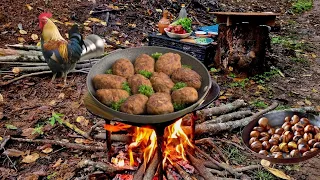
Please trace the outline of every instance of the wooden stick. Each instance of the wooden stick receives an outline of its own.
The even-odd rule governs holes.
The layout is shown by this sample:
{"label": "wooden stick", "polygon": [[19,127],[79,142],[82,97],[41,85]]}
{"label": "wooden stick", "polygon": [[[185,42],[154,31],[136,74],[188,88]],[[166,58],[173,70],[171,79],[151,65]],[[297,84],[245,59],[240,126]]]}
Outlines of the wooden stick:
{"label": "wooden stick", "polygon": [[225,169],[226,170],[232,174],[233,175],[237,177],[239,177],[243,174],[238,173],[235,171],[234,170],[232,167],[225,163],[220,163],[213,159],[211,156],[204,152],[202,150],[195,146],[196,151],[197,151],[204,156],[209,160],[221,168]]}
{"label": "wooden stick", "polygon": [[203,122],[206,123],[210,124],[227,122],[232,120],[244,118],[250,115],[252,115],[252,112],[248,110],[249,111],[241,111],[233,112],[228,114],[222,115],[212,120],[207,121]]}
{"label": "wooden stick", "polygon": [[213,116],[218,115],[225,114],[229,112],[231,112],[239,108],[248,105],[243,101],[245,100],[238,99],[233,102],[229,104],[224,105],[219,107],[216,107],[205,109],[198,111],[197,110],[197,115],[200,119],[200,120],[204,121],[205,120],[207,116]]}
{"label": "wooden stick", "polygon": [[161,165],[161,161],[159,164],[159,160],[158,156],[159,158],[157,151],[156,153],[155,151],[154,156],[150,164],[149,163],[149,167],[147,169],[143,178],[143,180],[148,180],[153,179],[154,176],[156,172],[158,165],[162,166]]}
{"label": "wooden stick", "polygon": [[16,48],[14,49],[28,50],[32,50],[41,51],[41,47],[29,45],[13,44],[15,45],[4,45],[7,47]]}
{"label": "wooden stick", "polygon": [[131,169],[120,167],[119,167],[109,164],[101,162],[96,162],[89,160],[83,160],[79,162],[78,165],[79,168],[83,168],[87,166],[92,166],[97,169],[101,170],[109,174],[115,173],[116,172],[128,170],[133,170]]}
{"label": "wooden stick", "polygon": [[175,163],[171,164],[174,166],[172,167],[176,167],[175,168],[184,180],[193,180],[191,176],[181,168],[179,164]]}
{"label": "wooden stick", "polygon": [[201,161],[194,157],[191,153],[187,151],[188,152],[186,152],[189,159],[192,164],[198,171],[201,176],[206,180],[214,180],[216,179],[207,169],[202,163],[201,165]]}
{"label": "wooden stick", "polygon": [[100,146],[94,146],[90,145],[90,146],[80,144],[64,142],[64,141],[53,140],[49,140],[31,139],[15,138],[11,137],[10,139],[15,141],[22,142],[37,143],[44,144],[48,144],[57,145],[68,148],[81,150],[90,151],[105,151],[106,147]]}
{"label": "wooden stick", "polygon": [[28,74],[23,75],[8,81],[0,83],[0,86],[4,86],[19,80],[25,78],[25,77],[29,77],[43,74],[48,74],[53,72],[50,71],[42,71],[44,72],[39,72]]}
{"label": "wooden stick", "polygon": [[215,144],[212,139],[213,138],[202,138],[204,139],[196,140],[196,142],[194,143],[199,144],[206,144],[206,143],[210,145],[219,155],[223,160],[225,162],[228,164],[229,164],[229,161],[222,152],[222,150],[217,146]]}

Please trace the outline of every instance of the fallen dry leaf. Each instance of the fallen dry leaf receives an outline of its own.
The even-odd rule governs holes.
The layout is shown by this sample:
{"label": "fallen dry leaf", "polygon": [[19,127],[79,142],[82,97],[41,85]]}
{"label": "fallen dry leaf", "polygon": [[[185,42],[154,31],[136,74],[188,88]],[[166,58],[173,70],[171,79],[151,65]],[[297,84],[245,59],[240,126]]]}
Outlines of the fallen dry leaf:
{"label": "fallen dry leaf", "polygon": [[19,150],[13,149],[8,149],[4,151],[3,154],[8,155],[10,157],[19,157],[25,154],[25,152]]}
{"label": "fallen dry leaf", "polygon": [[43,149],[42,152],[47,154],[53,151],[54,150],[50,147]]}
{"label": "fallen dry leaf", "polygon": [[18,37],[18,41],[21,43],[23,43],[27,41],[22,37]]}
{"label": "fallen dry leaf", "polygon": [[31,37],[33,41],[34,39],[34,41],[38,39],[38,35],[36,34],[32,34]]}
{"label": "fallen dry leaf", "polygon": [[90,121],[84,118],[86,117],[82,116],[78,116],[76,120],[76,121],[82,125],[83,126],[88,126],[89,122]]}
{"label": "fallen dry leaf", "polygon": [[39,158],[39,154],[37,153],[33,153],[30,155],[28,155],[23,158],[22,162],[25,163],[30,163],[34,162]]}
{"label": "fallen dry leaf", "polygon": [[23,30],[22,28],[20,31],[19,29],[19,33],[23,35],[27,34],[27,31]]}
{"label": "fallen dry leaf", "polygon": [[28,10],[32,10],[33,8],[31,5],[27,4],[26,5],[26,6]]}
{"label": "fallen dry leaf", "polygon": [[61,162],[62,164],[62,159],[60,157],[52,167],[54,168],[60,166]]}

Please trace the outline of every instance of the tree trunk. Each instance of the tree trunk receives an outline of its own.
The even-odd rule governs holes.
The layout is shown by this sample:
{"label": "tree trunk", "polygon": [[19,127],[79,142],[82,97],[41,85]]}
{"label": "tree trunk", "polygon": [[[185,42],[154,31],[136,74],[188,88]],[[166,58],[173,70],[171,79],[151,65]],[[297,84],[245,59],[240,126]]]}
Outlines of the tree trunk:
{"label": "tree trunk", "polygon": [[266,63],[265,61],[266,51],[269,47],[270,41],[269,34],[269,30],[267,26],[252,25],[247,23],[240,24],[234,24],[230,26],[226,26],[226,24],[220,24],[219,27],[218,44],[214,60],[214,66],[228,72],[231,66],[235,72],[246,72],[250,75],[254,75],[260,72],[264,72],[266,69]]}

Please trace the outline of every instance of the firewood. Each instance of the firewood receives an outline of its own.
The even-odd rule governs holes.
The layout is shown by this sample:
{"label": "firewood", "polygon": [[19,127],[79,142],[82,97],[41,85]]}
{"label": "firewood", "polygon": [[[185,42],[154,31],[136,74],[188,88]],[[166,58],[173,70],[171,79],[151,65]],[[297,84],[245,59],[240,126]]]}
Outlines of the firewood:
{"label": "firewood", "polygon": [[79,144],[66,142],[57,140],[34,139],[30,139],[16,138],[11,137],[10,140],[21,142],[37,143],[42,144],[48,144],[57,145],[68,148],[80,150],[89,151],[105,151],[106,147],[104,146],[95,146],[89,145],[91,146]]}
{"label": "firewood", "polygon": [[191,153],[187,151],[188,152],[186,152],[189,159],[192,164],[198,171],[201,176],[206,180],[213,180],[217,179],[217,178],[213,176],[201,162],[201,161],[194,157]]}
{"label": "firewood", "polygon": [[218,123],[222,123],[227,122],[232,120],[244,118],[250,115],[252,115],[252,112],[248,110],[249,111],[241,111],[233,112],[228,114],[222,115],[216,118],[215,118],[212,120],[205,121],[204,123],[210,124],[211,122],[211,124]]}
{"label": "firewood", "polygon": [[232,167],[225,163],[220,163],[213,159],[211,156],[204,152],[202,150],[195,146],[196,151],[197,151],[204,156],[209,160],[218,166],[226,170],[230,173],[236,177],[240,177],[242,174],[235,171]]}
{"label": "firewood", "polygon": [[161,165],[162,162],[160,162],[159,157],[157,152],[156,151],[153,157],[153,158],[149,164],[148,168],[146,170],[145,174],[143,178],[143,180],[148,180],[153,179],[154,176],[156,172],[158,165],[162,166]]}
{"label": "firewood", "polygon": [[176,167],[175,168],[184,180],[193,180],[191,176],[181,168],[179,164],[175,163],[171,164],[174,166],[172,167]]}
{"label": "firewood", "polygon": [[228,160],[222,152],[222,150],[217,146],[215,144],[211,138],[202,138],[204,139],[196,140],[196,142],[194,143],[199,144],[209,144],[219,155],[223,160],[225,162],[228,164],[229,164],[229,161]]}
{"label": "firewood", "polygon": [[101,170],[107,173],[107,174],[111,174],[117,172],[129,170],[133,170],[132,169],[121,167],[113,166],[113,165],[101,162],[96,162],[89,160],[83,160],[79,162],[78,165],[79,168],[83,168],[88,166],[92,166],[97,169]]}
{"label": "firewood", "polygon": [[[196,125],[195,135],[196,134],[203,134],[208,133],[213,134],[217,134],[223,131],[230,131],[236,128],[246,126],[250,122],[261,115],[266,113],[274,109],[278,106],[278,103],[276,102],[275,101],[272,105],[265,109],[261,111],[256,113],[253,115],[249,117],[244,118],[240,120],[229,122],[223,123],[209,124],[203,123]],[[184,127],[182,127],[185,133],[189,134],[191,133],[191,129],[192,128],[183,126]]]}
{"label": "firewood", "polygon": [[229,104],[228,104],[218,107],[209,108],[198,111],[197,110],[197,115],[202,122],[206,119],[207,116],[214,116],[229,113],[227,112],[231,112],[241,107],[243,107],[247,105],[244,101],[245,100],[238,99],[233,102]]}

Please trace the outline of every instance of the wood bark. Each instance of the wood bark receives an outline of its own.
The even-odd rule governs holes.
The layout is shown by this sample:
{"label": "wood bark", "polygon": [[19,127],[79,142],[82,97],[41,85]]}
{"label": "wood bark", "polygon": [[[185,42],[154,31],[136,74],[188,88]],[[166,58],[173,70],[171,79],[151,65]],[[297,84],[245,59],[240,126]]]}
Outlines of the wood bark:
{"label": "wood bark", "polygon": [[246,23],[241,23],[239,24],[235,24],[228,26],[225,24],[219,24],[219,28],[218,43],[214,60],[214,66],[223,70],[228,73],[229,67],[233,67],[235,72],[245,72],[251,75],[266,71],[266,60],[265,56],[270,43],[269,30],[267,26],[262,26]]}

